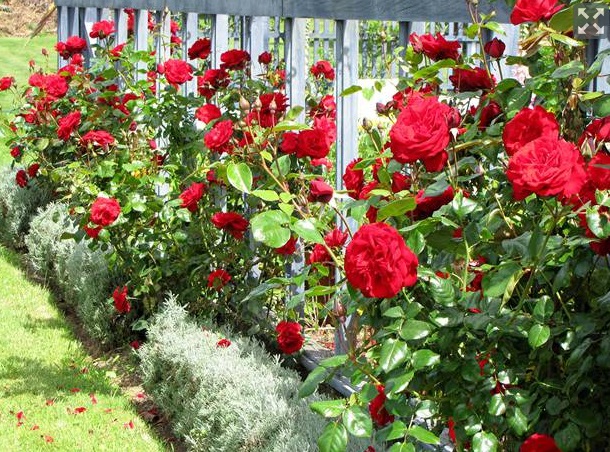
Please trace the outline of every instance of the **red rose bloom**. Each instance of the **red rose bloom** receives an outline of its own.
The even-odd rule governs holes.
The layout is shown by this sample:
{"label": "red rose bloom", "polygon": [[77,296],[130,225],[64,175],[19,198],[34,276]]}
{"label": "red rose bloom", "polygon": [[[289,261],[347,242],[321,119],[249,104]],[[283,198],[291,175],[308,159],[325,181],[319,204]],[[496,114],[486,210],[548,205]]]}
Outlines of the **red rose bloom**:
{"label": "red rose bloom", "polygon": [[378,394],[369,404],[368,408],[372,419],[378,427],[382,427],[394,421],[394,416],[389,413],[384,406],[386,399],[385,393],[385,389],[383,385],[379,385],[376,387]]}
{"label": "red rose bloom", "polygon": [[229,85],[230,81],[229,73],[223,69],[207,69],[204,75],[197,78],[198,92],[200,95],[209,99],[213,96],[218,89],[226,87]]}
{"label": "red rose bloom", "polygon": [[109,20],[103,20],[93,24],[91,31],[88,35],[92,38],[98,38],[103,39],[109,36],[115,32],[114,22]]}
{"label": "red rose bloom", "polygon": [[36,163],[32,163],[27,169],[28,176],[31,178],[35,178],[38,174],[38,171],[40,167],[40,164]]}
{"label": "red rose bloom", "polygon": [[318,104],[310,110],[309,115],[311,117],[324,117],[336,120],[336,103],[333,95],[328,95],[323,96]]}
{"label": "red rose bloom", "polygon": [[590,178],[595,188],[599,190],[606,190],[610,189],[610,155],[602,151],[600,151],[590,160],[587,166],[587,170]]}
{"label": "red rose bloom", "polygon": [[207,104],[198,108],[195,113],[195,118],[207,124],[212,121],[221,117],[221,111],[216,105],[212,104]]}
{"label": "red rose bloom", "polygon": [[124,48],[126,44],[124,43],[123,43],[116,46],[109,51],[111,57],[119,59],[121,55]]}
{"label": "red rose bloom", "polygon": [[9,76],[5,76],[5,77],[0,78],[0,91],[4,91],[9,89],[14,84],[15,80],[14,78]]}
{"label": "red rose bloom", "polygon": [[85,147],[89,145],[106,149],[111,145],[113,145],[115,141],[114,137],[109,133],[105,131],[101,130],[91,130],[81,137],[81,145]]}
{"label": "red rose bloom", "polygon": [[62,97],[68,92],[68,84],[65,78],[56,74],[44,75],[37,73],[30,75],[29,82],[30,86],[36,87],[45,93],[52,99],[57,99]]}
{"label": "red rose bloom", "polygon": [[246,51],[238,49],[233,49],[225,52],[220,56],[221,62],[221,69],[230,70],[243,70],[251,59],[250,54]]}
{"label": "red rose bloom", "polygon": [[324,60],[320,60],[310,67],[310,72],[314,77],[319,78],[324,78],[329,81],[333,81],[335,78],[335,74],[334,70],[329,62]]}
{"label": "red rose bloom", "polygon": [[431,34],[427,34],[418,36],[415,32],[409,36],[409,40],[413,48],[416,53],[422,53],[433,61],[437,61],[445,59],[450,59],[457,60],[459,57],[459,50],[461,46],[458,41],[447,41],[441,33],[437,33],[435,37]]}
{"label": "red rose bloom", "polygon": [[266,51],[264,52],[263,52],[258,56],[258,60],[259,64],[266,65],[270,64],[273,58],[273,55],[270,53]]}
{"label": "red rose bloom", "polygon": [[533,193],[539,196],[554,196],[569,197],[579,193],[587,180],[583,157],[575,145],[557,137],[545,136],[527,144],[517,152],[510,157],[506,174],[513,187],[513,195],[516,200],[521,200]]}
{"label": "red rose bloom", "polygon": [[320,244],[315,244],[313,249],[311,253],[307,256],[306,263],[309,265],[316,263],[324,264],[332,262],[332,259],[325,247]]}
{"label": "red rose bloom", "polygon": [[495,85],[495,76],[488,74],[486,70],[481,68],[465,69],[455,68],[452,75],[449,78],[455,89],[459,92],[483,90],[491,90]]}
{"label": "red rose bloom", "polygon": [[383,223],[375,223],[362,226],[354,235],[346,250],[345,257],[345,271],[348,282],[354,287],[360,290],[368,298],[391,298],[398,294],[403,287],[412,286],[417,282],[417,274],[418,258],[407,246],[402,236],[392,227]]}
{"label": "red rose bloom", "polygon": [[331,248],[338,247],[342,247],[346,242],[349,236],[347,232],[344,232],[337,228],[336,228],[324,235],[324,240],[327,246]]}
{"label": "red rose bloom", "polygon": [[135,350],[138,350],[140,347],[140,342],[138,340],[134,340],[130,342],[130,346]]}
{"label": "red rose bloom", "polygon": [[216,344],[218,348],[226,348],[230,346],[231,345],[231,341],[229,339],[223,338],[222,338]]}
{"label": "red rose bloom", "polygon": [[282,136],[282,141],[280,144],[280,149],[283,153],[288,154],[293,154],[297,152],[298,145],[299,135],[298,133],[287,131]]}
{"label": "red rose bloom", "polygon": [[11,149],[10,154],[12,157],[16,159],[17,158],[21,155],[21,151],[19,147],[17,146],[16,146]]}
{"label": "red rose bloom", "polygon": [[26,171],[22,169],[18,171],[17,172],[15,178],[16,183],[19,187],[23,188],[27,185],[28,181],[28,177]]}
{"label": "red rose bloom", "polygon": [[[610,116],[602,118],[593,120],[586,128],[579,140],[578,145],[581,146],[583,145],[585,141],[592,140],[595,142],[610,141]],[[590,147],[595,150],[596,146],[594,142]]]}
{"label": "red rose bloom", "polygon": [[479,119],[479,130],[484,130],[490,125],[493,120],[502,114],[502,110],[500,105],[494,101],[492,101],[482,108]]}
{"label": "red rose bloom", "polygon": [[448,157],[445,149],[450,140],[448,118],[452,111],[451,107],[438,101],[437,97],[428,97],[412,96],[407,105],[400,113],[390,131],[390,145],[394,159],[401,163],[411,163],[421,159],[428,171],[441,171]]}
{"label": "red rose bloom", "polygon": [[230,233],[235,238],[239,240],[243,239],[244,234],[249,225],[249,221],[242,216],[234,212],[217,212],[212,216],[211,220],[215,227],[219,229],[223,229]]}
{"label": "red rose bloom", "polygon": [[129,301],[127,299],[127,286],[123,286],[122,288],[116,287],[112,295],[114,302],[115,309],[120,313],[123,314],[130,312],[131,308]]}
{"label": "red rose bloom", "polygon": [[216,290],[221,290],[231,279],[230,274],[223,269],[217,269],[212,272],[208,277],[208,288],[212,288]]}
{"label": "red rose bloom", "polygon": [[525,22],[533,22],[550,19],[554,14],[562,9],[565,6],[557,0],[517,0],[514,8],[509,19],[514,26]]}
{"label": "red rose bloom", "polygon": [[228,151],[233,132],[233,124],[231,120],[225,120],[216,123],[208,133],[204,137],[204,141],[207,147],[212,151],[220,153]]}
{"label": "red rose bloom", "polygon": [[287,242],[283,246],[279,247],[274,250],[276,254],[285,255],[291,255],[295,253],[296,251],[297,242],[297,238],[292,236],[291,236]]}
{"label": "red rose bloom", "polygon": [[359,199],[359,195],[364,185],[364,171],[361,169],[354,169],[354,166],[358,164],[363,159],[357,158],[349,163],[346,168],[342,178],[345,188],[349,191],[349,196],[355,199]]}
{"label": "red rose bloom", "polygon": [[315,128],[313,129],[303,130],[298,135],[298,146],[296,150],[296,157],[301,158],[307,156],[313,158],[323,158],[327,156],[330,151],[330,149],[332,142],[329,138],[328,134],[321,128]]}
{"label": "red rose bloom", "polygon": [[276,327],[276,332],[279,334],[277,339],[280,350],[285,354],[291,354],[301,350],[305,340],[301,333],[302,327],[299,323],[290,321],[281,321]]}
{"label": "red rose bloom", "polygon": [[261,107],[257,109],[253,109],[246,117],[246,123],[250,125],[254,119],[260,126],[266,128],[274,127],[279,121],[287,107],[287,98],[284,94],[278,93],[264,93],[259,96]]}
{"label": "red rose bloom", "polygon": [[425,190],[419,190],[415,199],[417,205],[415,210],[412,213],[413,218],[418,219],[423,219],[431,216],[436,210],[452,201],[454,197],[454,191],[452,186],[448,186],[443,193],[437,196],[424,196]]}
{"label": "red rose bloom", "polygon": [[399,172],[395,172],[391,174],[392,179],[391,188],[393,193],[397,193],[405,190],[409,190],[411,186],[411,179],[410,177]]}
{"label": "red rose bloom", "polygon": [[86,225],[82,227],[84,231],[90,238],[95,239],[99,236],[99,234],[103,228],[100,226],[93,228],[90,227]]}
{"label": "red rose bloom", "polygon": [[164,63],[163,68],[165,77],[168,82],[173,85],[179,85],[191,80],[192,80],[193,76],[192,74],[193,70],[191,65],[185,61],[177,59],[170,59]]}
{"label": "red rose bloom", "polygon": [[526,439],[522,444],[520,448],[520,452],[562,452],[557,446],[554,439],[547,435],[535,433]]}
{"label": "red rose bloom", "polygon": [[93,223],[104,227],[113,223],[118,217],[121,211],[120,205],[115,198],[98,197],[93,203],[91,207],[90,220]]}
{"label": "red rose bloom", "polygon": [[210,39],[206,38],[201,38],[196,41],[193,44],[188,50],[188,55],[189,59],[206,59],[210,55],[211,51],[211,43]]}
{"label": "red rose bloom", "polygon": [[57,137],[67,142],[73,132],[80,126],[81,120],[81,115],[80,111],[76,111],[69,113],[65,116],[58,119]]}
{"label": "red rose bloom", "polygon": [[179,195],[179,197],[182,201],[181,207],[185,208],[192,212],[196,212],[198,202],[202,197],[205,192],[205,184],[201,183],[193,182],[190,186]]}
{"label": "red rose bloom", "polygon": [[494,37],[492,40],[487,42],[484,46],[484,51],[489,57],[494,58],[501,58],[504,53],[506,45],[503,41],[498,39]]}
{"label": "red rose bloom", "polygon": [[509,121],[506,123],[502,137],[507,154],[512,155],[528,143],[544,136],[557,138],[559,135],[559,125],[554,115],[540,106],[537,106],[532,109],[526,108],[523,109]]}
{"label": "red rose bloom", "polygon": [[317,178],[310,181],[310,190],[308,198],[308,202],[317,202],[328,203],[332,198],[334,192],[332,187],[325,182],[322,178]]}

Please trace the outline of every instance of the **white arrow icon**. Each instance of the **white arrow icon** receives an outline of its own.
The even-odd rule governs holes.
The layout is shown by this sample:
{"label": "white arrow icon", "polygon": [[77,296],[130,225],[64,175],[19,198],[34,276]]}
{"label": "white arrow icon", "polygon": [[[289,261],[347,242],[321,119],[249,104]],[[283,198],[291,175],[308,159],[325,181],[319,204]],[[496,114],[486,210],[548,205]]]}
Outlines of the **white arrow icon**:
{"label": "white arrow icon", "polygon": [[578,34],[581,35],[585,35],[587,34],[586,31],[588,27],[588,25],[585,25],[581,27],[577,27]]}
{"label": "white arrow icon", "polygon": [[603,35],[604,33],[604,26],[600,27],[597,24],[593,23],[592,25],[596,30],[596,35]]}
{"label": "white arrow icon", "polygon": [[586,9],[582,8],[578,8],[578,14],[579,16],[583,16],[585,19],[589,19],[589,15],[587,14]]}
{"label": "white arrow icon", "polygon": [[604,16],[604,9],[602,8],[598,8],[597,7],[596,12],[593,16],[593,19],[596,19],[601,16]]}

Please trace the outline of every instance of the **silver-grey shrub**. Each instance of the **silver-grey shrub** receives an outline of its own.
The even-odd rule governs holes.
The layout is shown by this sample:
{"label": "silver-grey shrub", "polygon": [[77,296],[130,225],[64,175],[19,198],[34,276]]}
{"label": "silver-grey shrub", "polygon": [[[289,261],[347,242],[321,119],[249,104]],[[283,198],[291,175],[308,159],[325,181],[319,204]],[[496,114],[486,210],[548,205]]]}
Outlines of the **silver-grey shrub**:
{"label": "silver-grey shrub", "polygon": [[[190,450],[212,452],[278,452],[295,451],[304,452],[317,450],[317,440],[326,422],[308,408],[308,404],[320,396],[303,400],[296,395],[301,380],[294,371],[281,367],[277,357],[272,357],[255,341],[229,334],[232,344],[226,348],[218,348],[217,341],[225,335],[201,327],[187,317],[185,310],[176,303],[175,299],[170,299],[153,319],[148,332],[148,342],[140,348],[141,366],[145,388],[164,413],[170,417],[175,433],[186,440]],[[349,450],[363,451],[369,443],[365,441],[353,441]]]}
{"label": "silver-grey shrub", "polygon": [[23,245],[23,238],[28,229],[31,217],[36,213],[37,208],[46,205],[51,199],[51,192],[49,188],[42,184],[36,179],[30,182],[27,187],[23,188],[19,187],[15,181],[16,170],[6,167],[0,168],[0,240],[13,246],[19,246]]}

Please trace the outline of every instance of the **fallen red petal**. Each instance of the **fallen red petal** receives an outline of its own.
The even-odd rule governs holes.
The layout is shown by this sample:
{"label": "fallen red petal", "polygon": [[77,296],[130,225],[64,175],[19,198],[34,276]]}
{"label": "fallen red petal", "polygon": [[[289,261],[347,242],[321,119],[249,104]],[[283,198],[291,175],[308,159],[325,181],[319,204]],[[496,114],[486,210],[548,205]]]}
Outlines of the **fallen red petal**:
{"label": "fallen red petal", "polygon": [[84,407],[78,407],[74,409],[74,413],[77,414],[78,414],[82,413],[86,411],[86,408]]}
{"label": "fallen red petal", "polygon": [[98,401],[94,393],[91,393],[90,395],[91,403],[93,404],[97,404],[98,402]]}
{"label": "fallen red petal", "polygon": [[49,435],[44,435],[44,438],[45,442],[49,443],[53,443],[54,441],[53,437]]}
{"label": "fallen red petal", "polygon": [[22,421],[20,420],[25,419],[25,415],[23,411],[19,411],[16,415],[18,421]]}
{"label": "fallen red petal", "polygon": [[33,425],[31,428],[31,430],[38,430],[39,428],[39,426],[37,425]]}
{"label": "fallen red petal", "polygon": [[47,399],[45,404],[47,405],[45,406],[50,406],[54,405],[54,399]]}
{"label": "fallen red petal", "polygon": [[70,390],[72,393],[76,393],[80,392],[80,389],[79,388],[73,388]]}
{"label": "fallen red petal", "polygon": [[134,424],[132,420],[128,421],[130,422],[124,424],[124,428],[128,429],[132,429],[134,428]]}

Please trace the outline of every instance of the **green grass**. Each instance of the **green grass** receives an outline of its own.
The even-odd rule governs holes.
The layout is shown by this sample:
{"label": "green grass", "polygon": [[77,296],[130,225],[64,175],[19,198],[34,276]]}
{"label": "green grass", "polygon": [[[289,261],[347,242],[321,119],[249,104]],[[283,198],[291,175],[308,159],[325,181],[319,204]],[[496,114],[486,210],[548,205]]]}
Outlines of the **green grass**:
{"label": "green grass", "polygon": [[[98,366],[86,353],[54,306],[52,297],[46,289],[30,282],[21,271],[15,254],[0,246],[0,363],[0,451],[36,451],[48,449],[66,451],[141,451],[150,452],[167,450],[139,417],[127,399],[111,381],[108,371]],[[19,426],[17,417],[21,411],[24,415]],[[79,408],[84,408],[82,413],[74,414]]]}
{"label": "green grass", "polygon": [[[55,71],[57,64],[57,54],[54,49],[56,41],[56,34],[44,34],[31,39],[11,37],[0,37],[0,77],[9,76],[14,76],[19,87],[23,88],[27,82],[31,72],[29,62],[34,59],[37,68],[42,68],[46,71]],[[16,106],[14,91],[0,92],[0,116],[9,117]],[[0,167],[10,163],[12,159],[5,144],[5,140],[0,129]],[[42,48],[48,49],[48,58],[42,55]]]}

